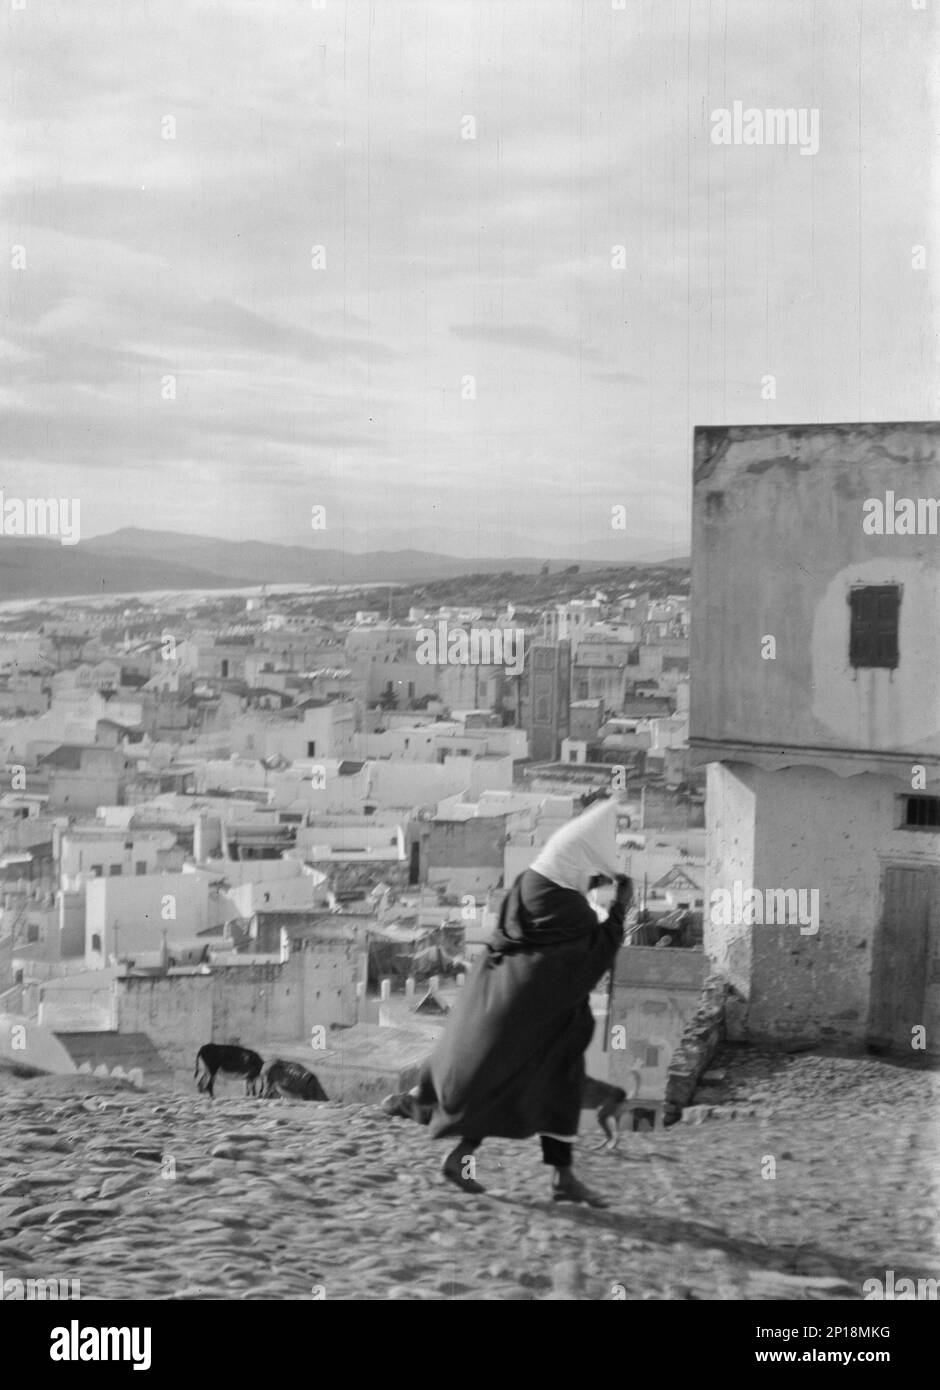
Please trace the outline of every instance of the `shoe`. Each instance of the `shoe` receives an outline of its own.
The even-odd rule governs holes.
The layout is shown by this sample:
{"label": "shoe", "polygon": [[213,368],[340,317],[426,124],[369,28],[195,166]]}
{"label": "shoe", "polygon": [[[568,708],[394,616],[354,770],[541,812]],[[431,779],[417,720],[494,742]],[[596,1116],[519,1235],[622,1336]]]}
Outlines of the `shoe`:
{"label": "shoe", "polygon": [[603,1197],[589,1189],[576,1178],[570,1169],[556,1169],[552,1184],[552,1195],[554,1201],[568,1201],[585,1204],[595,1208],[606,1208],[609,1204]]}
{"label": "shoe", "polygon": [[485,1188],[473,1178],[464,1175],[462,1170],[465,1159],[472,1154],[473,1149],[465,1149],[462,1145],[458,1145],[448,1156],[444,1163],[442,1170],[443,1176],[462,1191],[471,1194],[481,1194],[485,1192]]}

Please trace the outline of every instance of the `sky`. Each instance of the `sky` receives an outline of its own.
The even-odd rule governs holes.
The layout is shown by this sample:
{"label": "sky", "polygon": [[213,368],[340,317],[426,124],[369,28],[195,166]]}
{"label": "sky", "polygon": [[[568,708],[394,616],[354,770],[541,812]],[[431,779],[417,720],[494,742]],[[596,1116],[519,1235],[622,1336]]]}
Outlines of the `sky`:
{"label": "sky", "polygon": [[[927,419],[938,413],[937,303],[932,274],[937,202],[930,155],[939,121],[927,95],[936,73],[937,22],[913,0],[631,0],[348,0],[185,0],[21,0],[0,17],[0,235],[0,457],[3,495],[80,498],[83,538],[128,526],[357,550],[417,547],[470,557],[523,555],[609,559],[689,553],[691,434],[696,424]],[[715,111],[743,107],[818,110],[819,151],[803,155],[798,144],[715,144]]]}

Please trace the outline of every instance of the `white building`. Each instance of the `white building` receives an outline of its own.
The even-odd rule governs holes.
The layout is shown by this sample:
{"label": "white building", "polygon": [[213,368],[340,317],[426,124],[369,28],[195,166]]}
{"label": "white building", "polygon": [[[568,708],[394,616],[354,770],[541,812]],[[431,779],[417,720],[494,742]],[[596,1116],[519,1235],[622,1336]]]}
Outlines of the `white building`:
{"label": "white building", "polygon": [[162,862],[172,855],[176,841],[172,832],[154,833],[114,829],[103,826],[73,826],[60,837],[60,888],[67,892],[81,891],[88,880],[103,877],[142,876],[155,873]]}
{"label": "white building", "polygon": [[308,704],[301,709],[291,709],[278,713],[250,711],[233,720],[231,727],[231,748],[235,754],[263,759],[279,756],[289,761],[338,759],[355,756],[356,710],[353,702],[338,701]]}
{"label": "white building", "polygon": [[218,888],[213,886],[213,875],[205,873],[182,872],[128,877],[93,878],[85,882],[85,962],[89,969],[99,969],[118,959],[133,957],[135,952],[150,953],[160,950],[164,936],[169,944],[189,942],[211,927],[223,925],[225,913]]}
{"label": "white building", "polygon": [[[910,1051],[940,1048],[940,543],[922,501],[940,498],[940,424],[710,427],[696,430],[693,505],[691,745],[696,761],[708,764],[705,950],[748,1001],[751,1036],[845,1038]],[[927,526],[898,528],[894,517],[903,498]],[[889,514],[877,528],[877,508]]]}

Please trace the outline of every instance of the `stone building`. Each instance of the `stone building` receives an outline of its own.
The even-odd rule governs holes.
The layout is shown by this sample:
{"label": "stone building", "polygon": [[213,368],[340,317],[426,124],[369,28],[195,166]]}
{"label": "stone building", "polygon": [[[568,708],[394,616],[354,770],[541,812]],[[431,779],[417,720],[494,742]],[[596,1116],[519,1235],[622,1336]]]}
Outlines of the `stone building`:
{"label": "stone building", "polygon": [[417,824],[419,882],[443,887],[453,896],[482,895],[502,884],[504,855],[507,833],[507,815],[460,815],[455,808],[448,812],[440,812],[431,819]]}
{"label": "stone building", "polygon": [[936,530],[940,492],[940,424],[702,427],[694,434],[691,745],[695,762],[708,765],[705,947],[713,963],[747,1000],[746,1031],[750,1037],[841,1039],[904,1050],[940,1051],[940,538]]}
{"label": "stone building", "polygon": [[661,1124],[669,1070],[687,1028],[699,1005],[708,965],[701,950],[667,949],[629,945],[620,951],[615,964],[605,1026],[596,1028],[588,1063],[589,1074],[599,1076],[623,1088],[637,1108],[653,1111]]}
{"label": "stone building", "polygon": [[551,761],[558,758],[563,740],[569,736],[570,718],[571,642],[567,639],[554,640],[538,638],[526,644],[526,666],[521,682],[522,724],[528,734],[530,757],[537,761]]}

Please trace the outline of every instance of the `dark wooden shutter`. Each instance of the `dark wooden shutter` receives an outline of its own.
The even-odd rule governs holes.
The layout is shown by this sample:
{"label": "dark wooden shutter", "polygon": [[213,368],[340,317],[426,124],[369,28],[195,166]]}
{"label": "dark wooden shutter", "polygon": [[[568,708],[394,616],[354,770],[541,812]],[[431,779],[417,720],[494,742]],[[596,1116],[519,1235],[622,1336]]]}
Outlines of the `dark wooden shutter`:
{"label": "dark wooden shutter", "polygon": [[894,586],[881,586],[875,590],[874,619],[875,665],[895,669],[899,663],[899,645],[898,638],[900,595],[898,588]]}
{"label": "dark wooden shutter", "polygon": [[899,625],[900,589],[893,585],[859,587],[850,591],[851,625],[849,663],[856,668],[896,668],[899,663],[898,629]]}

